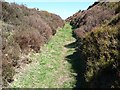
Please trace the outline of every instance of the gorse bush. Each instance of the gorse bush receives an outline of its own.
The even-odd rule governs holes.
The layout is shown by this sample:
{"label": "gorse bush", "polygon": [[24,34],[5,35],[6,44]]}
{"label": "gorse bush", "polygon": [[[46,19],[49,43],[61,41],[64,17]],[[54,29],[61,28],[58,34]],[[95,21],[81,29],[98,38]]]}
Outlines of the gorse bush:
{"label": "gorse bush", "polygon": [[92,80],[95,76],[96,75],[98,74],[98,71],[105,69],[107,67],[112,64],[112,66],[114,62],[118,62],[119,56],[119,43],[118,45],[119,41],[118,39],[120,36],[119,37],[118,32],[120,32],[120,28],[107,26],[108,27],[99,27],[94,30],[85,36],[85,37],[82,42],[83,42],[82,51],[85,55],[87,58],[87,62],[86,60],[87,64],[86,73],[85,77],[86,75],[86,80],[88,81]]}
{"label": "gorse bush", "polygon": [[[78,40],[77,45],[78,43],[78,48],[77,50],[85,57],[86,67],[85,78],[88,85],[88,87],[119,87],[120,85],[119,79],[120,69],[120,61],[119,63],[120,57],[120,29],[119,25],[114,26],[102,25],[104,26],[101,26],[94,28],[91,32],[85,33],[84,32],[83,36],[78,37],[80,38],[81,37],[82,38]],[[81,35],[80,33],[79,35]],[[109,79],[110,78],[112,79]]]}
{"label": "gorse bush", "polygon": [[114,25],[119,24],[120,20],[120,13],[119,13],[113,17],[108,24],[110,25]]}

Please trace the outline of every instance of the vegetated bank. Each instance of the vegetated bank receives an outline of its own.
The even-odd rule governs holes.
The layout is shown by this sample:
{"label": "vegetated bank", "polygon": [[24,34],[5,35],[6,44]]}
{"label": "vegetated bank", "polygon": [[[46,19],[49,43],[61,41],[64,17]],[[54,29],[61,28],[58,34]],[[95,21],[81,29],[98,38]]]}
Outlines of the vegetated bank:
{"label": "vegetated bank", "polygon": [[2,27],[2,32],[0,36],[2,37],[2,66],[3,70],[2,72],[3,86],[7,86],[7,84],[13,81],[13,77],[15,73],[15,68],[20,68],[21,66],[21,65],[30,63],[31,61],[29,58],[28,53],[32,51],[33,52],[39,52],[40,48],[51,39],[52,36],[55,35],[56,31],[58,27],[63,27],[64,25],[64,21],[57,15],[50,13],[46,11],[39,11],[39,9],[34,9],[36,8],[30,9],[23,5],[18,5],[14,3],[2,2],[0,2],[0,4],[2,7],[2,14],[0,14],[1,18],[0,23],[1,29]]}
{"label": "vegetated bank", "polygon": [[76,39],[77,47],[76,51],[80,53],[79,56],[79,57],[83,56],[84,59],[83,60],[85,63],[84,81],[86,82],[86,86],[82,86],[85,87],[89,87],[110,88],[119,88],[120,86],[120,25],[120,2],[96,2],[86,10],[77,12],[77,13],[70,17],[65,20],[71,23],[70,24],[73,26],[73,35]]}

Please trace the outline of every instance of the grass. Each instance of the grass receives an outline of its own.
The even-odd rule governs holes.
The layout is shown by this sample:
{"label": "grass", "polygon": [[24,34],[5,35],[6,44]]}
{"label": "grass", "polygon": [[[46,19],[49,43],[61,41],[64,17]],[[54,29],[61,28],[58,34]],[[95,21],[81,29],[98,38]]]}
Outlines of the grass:
{"label": "grass", "polygon": [[72,48],[66,48],[65,45],[70,44],[70,43],[75,41],[76,40],[72,37],[72,33],[71,26],[68,24],[66,24],[63,28],[59,29],[56,35],[52,37],[52,38],[48,43],[43,46],[40,53],[30,55],[33,62],[25,66],[19,73],[15,75],[15,81],[9,85],[11,86],[9,87],[18,88],[53,88],[73,88],[75,84],[75,76],[74,78],[73,73],[74,73],[71,68],[72,67],[70,63],[65,59],[66,56],[73,53],[75,50]]}

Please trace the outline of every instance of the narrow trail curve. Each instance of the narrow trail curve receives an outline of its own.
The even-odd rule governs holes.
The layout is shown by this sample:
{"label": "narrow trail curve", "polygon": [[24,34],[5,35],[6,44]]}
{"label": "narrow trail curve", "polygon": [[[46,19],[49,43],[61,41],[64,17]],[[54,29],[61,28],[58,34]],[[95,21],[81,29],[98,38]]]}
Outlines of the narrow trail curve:
{"label": "narrow trail curve", "polygon": [[14,82],[10,84],[10,87],[16,88],[14,87],[21,88],[56,88],[73,88],[75,84],[76,81],[75,80],[74,73],[71,67],[72,67],[70,63],[65,59],[66,56],[73,53],[75,51],[74,48],[66,48],[65,46],[70,44],[71,43],[72,43],[76,40],[72,37],[72,33],[71,26],[68,24],[67,23],[64,27],[64,28],[58,30],[57,34],[54,36],[52,38],[47,44],[45,44],[43,48],[42,48],[40,53],[34,54],[31,55],[32,63],[31,63],[27,65],[23,68],[22,67],[21,71],[14,76],[15,81]]}

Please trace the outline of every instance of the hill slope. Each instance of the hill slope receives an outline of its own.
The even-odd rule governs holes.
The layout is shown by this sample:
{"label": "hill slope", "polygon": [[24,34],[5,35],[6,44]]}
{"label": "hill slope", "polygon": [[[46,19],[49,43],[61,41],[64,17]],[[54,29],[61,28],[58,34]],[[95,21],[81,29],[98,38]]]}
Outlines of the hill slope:
{"label": "hill slope", "polygon": [[77,46],[76,49],[78,53],[79,51],[79,57],[83,56],[83,61],[85,61],[85,71],[84,76],[86,84],[89,87],[120,87],[120,44],[120,26],[119,28],[120,20],[120,2],[111,2],[113,3],[107,2],[96,2],[96,3],[89,7],[87,10],[78,12],[72,16],[65,20],[68,21],[73,27],[73,35],[76,39]]}
{"label": "hill slope", "polygon": [[64,25],[64,21],[57,15],[50,13],[46,11],[40,11],[37,9],[30,9],[23,5],[18,5],[14,3],[8,4],[10,3],[4,2],[0,2],[0,3],[2,6],[2,12],[1,16],[2,20],[1,19],[0,23],[2,30],[2,35],[1,33],[2,40],[2,44],[3,60],[2,68],[3,66],[3,77],[4,85],[7,85],[8,82],[12,82],[13,80],[12,78],[14,74],[14,68],[19,67],[20,67],[21,63],[28,63],[32,62],[27,58],[29,52],[39,52],[41,46],[49,41],[53,34],[54,35],[55,35],[57,28],[65,26]]}

